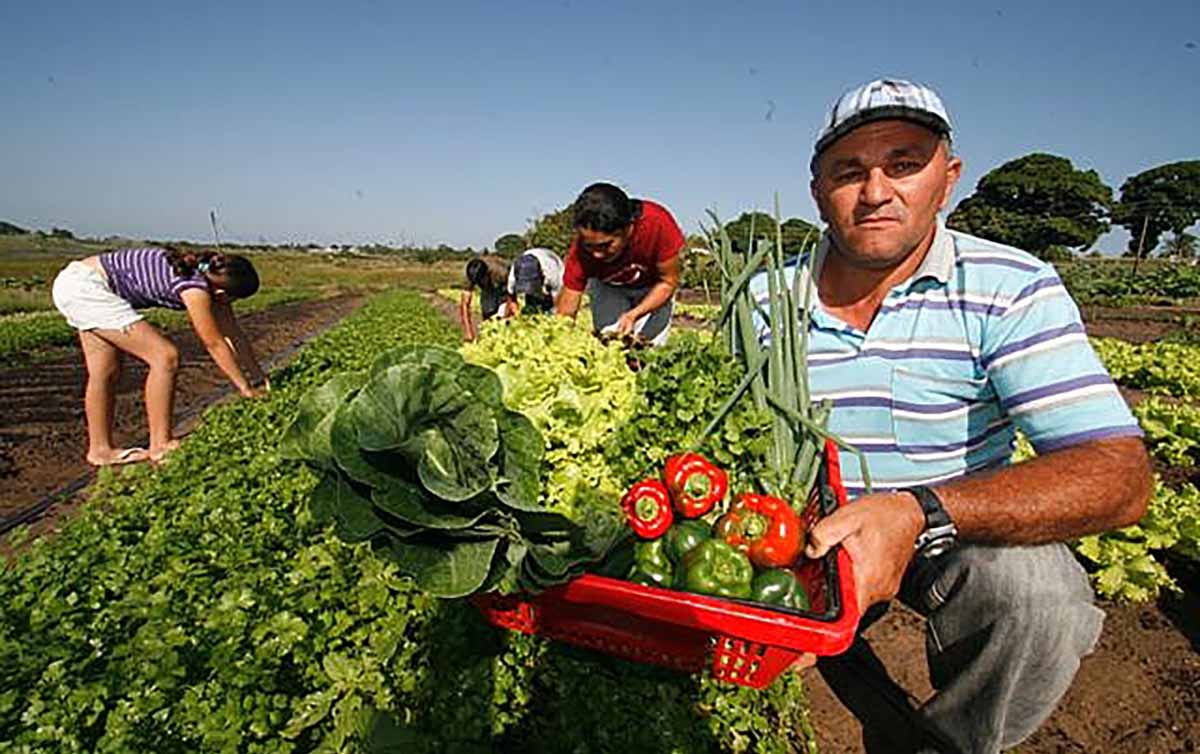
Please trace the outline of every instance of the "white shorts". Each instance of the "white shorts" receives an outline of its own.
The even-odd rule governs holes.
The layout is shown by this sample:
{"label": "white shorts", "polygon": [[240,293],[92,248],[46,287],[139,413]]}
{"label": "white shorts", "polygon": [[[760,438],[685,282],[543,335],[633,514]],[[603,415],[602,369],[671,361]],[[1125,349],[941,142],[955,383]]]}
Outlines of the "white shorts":
{"label": "white shorts", "polygon": [[82,331],[97,329],[125,330],[143,318],[129,303],[113,292],[105,276],[96,270],[78,261],[73,261],[56,276],[52,289],[52,296],[55,306],[65,317],[71,326]]}

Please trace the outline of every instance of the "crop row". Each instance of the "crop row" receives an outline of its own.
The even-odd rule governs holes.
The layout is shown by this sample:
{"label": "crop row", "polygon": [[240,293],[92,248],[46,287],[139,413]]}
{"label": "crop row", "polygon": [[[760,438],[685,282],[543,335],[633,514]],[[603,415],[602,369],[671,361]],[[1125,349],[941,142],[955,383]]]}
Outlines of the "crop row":
{"label": "crop row", "polygon": [[332,371],[363,368],[378,351],[406,342],[449,343],[454,332],[413,293],[382,296],[301,352],[293,363],[275,374],[269,398],[215,407],[167,464],[103,475],[81,514],[52,539],[30,543],[0,576],[0,749],[17,752],[264,752],[381,750],[385,745],[408,751],[494,750],[811,751],[801,681],[791,674],[764,692],[716,686],[713,682],[605,658],[486,626],[467,604],[429,599],[363,545],[348,546],[314,522],[304,503],[316,479],[274,450],[301,394]]}
{"label": "crop row", "polygon": [[[76,341],[77,333],[57,311],[41,311],[0,316],[0,360],[27,362],[36,360],[38,350],[58,346],[68,346]],[[296,289],[273,292],[264,292],[237,305],[237,311],[243,314],[263,310],[271,307],[312,298],[313,292]],[[186,312],[155,309],[145,313],[147,321],[161,329],[173,329],[186,326],[188,319]]]}

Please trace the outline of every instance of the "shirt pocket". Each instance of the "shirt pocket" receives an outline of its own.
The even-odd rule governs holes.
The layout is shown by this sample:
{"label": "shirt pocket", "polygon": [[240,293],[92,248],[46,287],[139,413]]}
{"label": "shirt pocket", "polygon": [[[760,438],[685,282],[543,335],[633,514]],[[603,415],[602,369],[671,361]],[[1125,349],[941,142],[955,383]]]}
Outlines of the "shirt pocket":
{"label": "shirt pocket", "polygon": [[983,438],[988,429],[988,412],[980,410],[987,381],[980,379],[932,375],[910,367],[894,367],[891,379],[893,432],[898,449],[905,458],[913,462],[941,463],[965,457],[970,442]]}

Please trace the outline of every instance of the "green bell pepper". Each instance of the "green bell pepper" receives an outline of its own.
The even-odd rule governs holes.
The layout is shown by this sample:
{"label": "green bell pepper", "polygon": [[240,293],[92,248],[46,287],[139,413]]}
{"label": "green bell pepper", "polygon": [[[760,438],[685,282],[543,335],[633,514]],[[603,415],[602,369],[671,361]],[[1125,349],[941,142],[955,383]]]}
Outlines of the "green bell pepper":
{"label": "green bell pepper", "polygon": [[703,522],[698,520],[686,520],[675,523],[665,534],[667,553],[673,563],[679,564],[689,551],[702,542],[711,538],[710,527]]}
{"label": "green bell pepper", "polygon": [[677,580],[676,585],[689,591],[721,597],[746,598],[750,596],[754,569],[747,556],[720,539],[708,539],[697,545],[684,556],[680,565],[685,574],[683,580]]}
{"label": "green bell pepper", "polygon": [[665,537],[656,539],[638,541],[634,548],[634,563],[627,576],[627,580],[646,586],[655,586],[665,588],[671,588],[674,570],[670,559],[667,554]]}
{"label": "green bell pepper", "polygon": [[762,603],[803,610],[809,609],[810,603],[805,589],[792,571],[780,568],[763,570],[754,576],[751,587],[751,599]]}

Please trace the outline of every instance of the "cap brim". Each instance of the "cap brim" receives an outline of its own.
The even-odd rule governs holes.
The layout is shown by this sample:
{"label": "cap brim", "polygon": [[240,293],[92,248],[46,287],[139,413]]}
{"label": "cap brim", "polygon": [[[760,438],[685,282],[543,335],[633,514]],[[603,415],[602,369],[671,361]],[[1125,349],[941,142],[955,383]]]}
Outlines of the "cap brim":
{"label": "cap brim", "polygon": [[517,294],[527,295],[540,293],[544,286],[543,281],[516,281],[514,285],[514,289]]}

